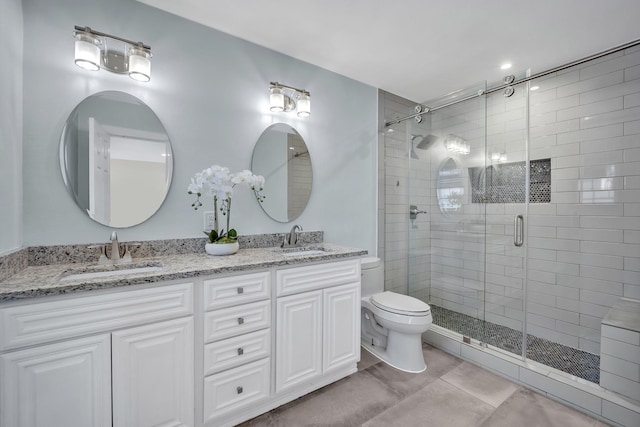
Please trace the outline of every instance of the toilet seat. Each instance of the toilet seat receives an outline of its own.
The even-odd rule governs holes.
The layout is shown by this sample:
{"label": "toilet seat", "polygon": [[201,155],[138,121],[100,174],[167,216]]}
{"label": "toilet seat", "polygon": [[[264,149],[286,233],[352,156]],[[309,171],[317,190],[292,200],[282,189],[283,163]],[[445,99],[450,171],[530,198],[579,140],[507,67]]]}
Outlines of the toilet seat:
{"label": "toilet seat", "polygon": [[415,298],[389,291],[385,291],[371,296],[370,300],[372,304],[382,310],[397,314],[409,316],[425,316],[430,315],[430,309],[429,305]]}

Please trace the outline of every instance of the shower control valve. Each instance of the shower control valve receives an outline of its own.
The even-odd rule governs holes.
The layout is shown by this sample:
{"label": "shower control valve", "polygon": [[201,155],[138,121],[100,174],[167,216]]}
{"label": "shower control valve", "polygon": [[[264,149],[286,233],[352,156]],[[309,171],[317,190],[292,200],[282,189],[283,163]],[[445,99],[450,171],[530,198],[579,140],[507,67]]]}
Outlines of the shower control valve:
{"label": "shower control valve", "polygon": [[418,214],[425,213],[427,213],[427,211],[419,210],[418,209],[416,205],[410,205],[410,211],[409,209],[410,219],[416,219]]}

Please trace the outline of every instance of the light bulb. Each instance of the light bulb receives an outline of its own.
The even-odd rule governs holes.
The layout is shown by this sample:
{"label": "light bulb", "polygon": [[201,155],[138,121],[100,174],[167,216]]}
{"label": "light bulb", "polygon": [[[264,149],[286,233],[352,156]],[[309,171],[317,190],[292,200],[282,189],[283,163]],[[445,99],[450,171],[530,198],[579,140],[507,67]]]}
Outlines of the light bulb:
{"label": "light bulb", "polygon": [[96,71],[100,69],[100,40],[95,36],[91,34],[78,32],[75,36],[76,37],[75,46],[75,64],[80,67],[87,70]]}
{"label": "light bulb", "polygon": [[144,49],[137,47],[132,47],[129,51],[128,67],[129,75],[131,78],[137,81],[148,82],[150,79],[150,71],[151,65],[150,63],[151,53]]}
{"label": "light bulb", "polygon": [[297,103],[297,115],[300,117],[309,117],[310,115],[310,95],[306,92],[302,92],[302,93]]}
{"label": "light bulb", "polygon": [[280,112],[284,111],[284,95],[282,89],[279,87],[275,86],[270,88],[270,110],[274,112]]}

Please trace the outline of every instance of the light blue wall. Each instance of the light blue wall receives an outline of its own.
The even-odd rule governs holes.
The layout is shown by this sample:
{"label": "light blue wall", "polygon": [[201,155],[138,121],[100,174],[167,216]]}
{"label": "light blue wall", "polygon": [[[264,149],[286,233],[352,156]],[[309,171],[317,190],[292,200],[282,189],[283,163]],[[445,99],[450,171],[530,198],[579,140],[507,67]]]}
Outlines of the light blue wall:
{"label": "light blue wall", "polygon": [[0,255],[22,246],[22,48],[22,40],[23,28],[21,0],[3,0],[0,4],[0,56],[2,63],[0,70]]}
{"label": "light blue wall", "polygon": [[[313,193],[308,207],[296,221],[307,230],[325,230],[325,241],[364,248],[375,254],[376,243],[375,202],[377,90],[372,87],[130,0],[23,0],[25,33],[24,95],[24,246],[107,241],[111,230],[92,221],[79,211],[65,190],[59,169],[58,154],[59,137],[66,119],[75,106],[88,95],[105,90],[121,90],[138,97],[156,112],[171,137],[175,158],[173,183],[167,199],[157,214],[145,223],[118,233],[121,240],[145,240],[202,236],[202,213],[192,211],[186,189],[189,179],[194,173],[214,163],[227,166],[233,171],[249,168],[253,146],[264,129],[274,122],[286,122],[295,127],[306,141],[313,159],[314,173]],[[105,71],[89,72],[78,68],[73,61],[73,25],[88,26],[98,30],[151,44],[153,54],[151,83],[143,84]],[[232,224],[242,234],[289,231],[292,224],[280,224],[268,218],[247,191],[239,190],[234,198]],[[300,120],[295,115],[269,113],[268,108],[268,83],[275,80],[309,90],[312,95],[312,117]]]}

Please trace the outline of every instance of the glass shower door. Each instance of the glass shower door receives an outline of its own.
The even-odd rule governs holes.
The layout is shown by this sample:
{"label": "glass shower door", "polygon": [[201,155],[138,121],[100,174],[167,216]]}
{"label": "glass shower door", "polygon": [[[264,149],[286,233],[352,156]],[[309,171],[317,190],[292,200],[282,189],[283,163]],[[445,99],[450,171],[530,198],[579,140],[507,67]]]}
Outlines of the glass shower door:
{"label": "glass shower door", "polygon": [[528,133],[527,129],[528,101],[527,84],[523,84],[491,93],[486,96],[487,110],[487,131],[486,167],[482,170],[476,167],[472,171],[472,188],[474,201],[483,201],[486,205],[486,256],[485,295],[486,305],[485,324],[485,343],[521,356],[525,350],[526,342],[523,338],[525,319],[524,315],[526,268],[526,221],[532,185],[528,152]]}
{"label": "glass shower door", "polygon": [[[484,168],[486,163],[485,148],[485,106],[484,97],[478,97],[469,101],[435,110],[424,116],[421,123],[411,123],[407,145],[410,169],[409,204],[427,212],[409,220],[409,294],[422,299],[431,306],[434,324],[484,342],[485,297],[485,204],[472,201],[472,190],[470,172],[474,167]],[[474,88],[471,93],[475,93],[485,86]],[[434,106],[443,103],[435,101]]]}

